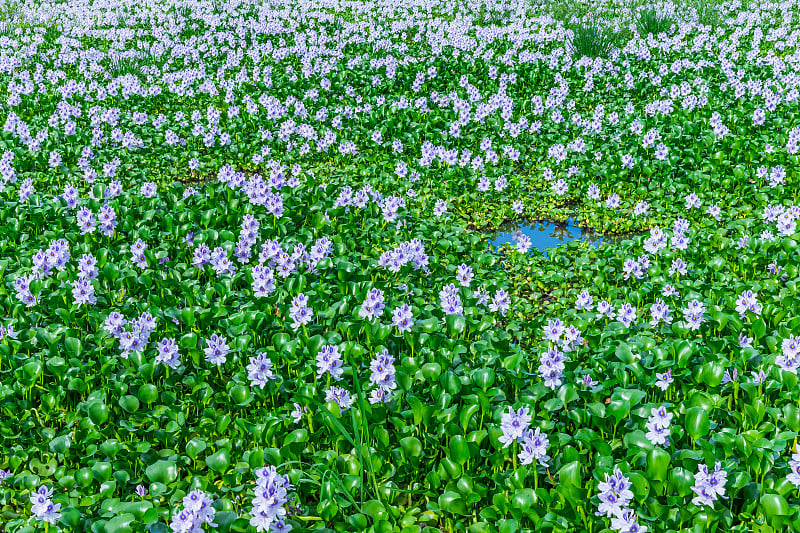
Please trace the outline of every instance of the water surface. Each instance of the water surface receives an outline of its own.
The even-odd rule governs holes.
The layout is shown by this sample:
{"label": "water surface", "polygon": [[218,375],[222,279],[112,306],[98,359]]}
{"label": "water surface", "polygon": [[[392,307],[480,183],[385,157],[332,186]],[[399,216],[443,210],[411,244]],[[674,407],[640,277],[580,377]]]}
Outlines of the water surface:
{"label": "water surface", "polygon": [[596,246],[603,242],[617,243],[628,237],[627,235],[604,235],[591,230],[577,227],[571,218],[567,223],[557,223],[550,221],[538,221],[527,224],[508,223],[500,227],[499,231],[489,236],[488,244],[494,247],[499,247],[506,243],[515,244],[514,236],[518,231],[527,236],[532,242],[531,249],[535,248],[547,255],[547,249],[557,247],[574,240],[581,240]]}

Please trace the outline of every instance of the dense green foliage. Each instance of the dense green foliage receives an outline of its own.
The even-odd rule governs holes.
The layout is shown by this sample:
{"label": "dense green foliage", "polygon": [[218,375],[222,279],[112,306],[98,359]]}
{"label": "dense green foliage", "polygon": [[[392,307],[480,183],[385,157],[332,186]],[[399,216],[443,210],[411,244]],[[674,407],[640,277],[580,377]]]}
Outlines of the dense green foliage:
{"label": "dense green foliage", "polygon": [[[673,4],[470,2],[173,2],[7,4],[0,14],[0,85],[4,126],[0,139],[0,474],[0,530],[122,532],[179,530],[180,510],[195,489],[211,497],[218,531],[256,531],[257,479],[271,465],[290,482],[283,524],[297,531],[446,532],[632,531],[633,516],[600,511],[608,479],[617,469],[631,484],[625,506],[648,532],[800,531],[800,386],[800,296],[798,292],[800,9],[792,2]],[[503,223],[570,218],[593,230],[629,237],[595,246],[576,241],[544,255],[525,246],[489,249],[485,234]],[[530,428],[547,437],[526,457],[530,439],[510,437],[509,410],[528,410]],[[720,496],[702,498],[703,464],[723,480]],[[52,513],[33,502],[40,486],[46,489]]]}

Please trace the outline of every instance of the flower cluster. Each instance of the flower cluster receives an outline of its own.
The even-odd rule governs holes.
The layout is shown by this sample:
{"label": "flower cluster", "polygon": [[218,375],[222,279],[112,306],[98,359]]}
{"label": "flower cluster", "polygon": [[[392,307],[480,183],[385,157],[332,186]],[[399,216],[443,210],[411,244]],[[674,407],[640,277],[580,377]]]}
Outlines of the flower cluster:
{"label": "flower cluster", "polygon": [[388,401],[389,395],[397,386],[395,379],[394,357],[388,353],[388,349],[384,348],[382,353],[376,355],[374,359],[370,362],[370,385],[377,387],[371,391],[369,401],[373,404],[382,403]]}
{"label": "flower cluster", "polygon": [[206,524],[213,528],[218,527],[214,522],[216,511],[212,506],[213,502],[210,497],[201,490],[193,490],[186,495],[182,500],[183,508],[178,511],[173,515],[170,527],[174,533],[192,533],[203,531],[203,525]]}
{"label": "flower cluster", "polygon": [[383,267],[394,273],[399,272],[401,268],[409,263],[413,265],[414,270],[427,270],[429,259],[422,241],[418,239],[413,239],[401,243],[393,248],[382,253],[378,261],[379,266]]}
{"label": "flower cluster", "polygon": [[257,386],[263,389],[267,382],[275,377],[272,371],[273,364],[264,352],[260,352],[255,356],[250,358],[248,366],[247,365],[248,376],[251,386]]}
{"label": "flower cluster", "polygon": [[287,532],[291,530],[292,526],[284,521],[287,514],[286,504],[289,502],[288,493],[293,488],[287,475],[279,475],[276,468],[272,466],[267,466],[256,471],[256,486],[252,506],[250,524],[256,531]]}
{"label": "flower cluster", "polygon": [[646,425],[647,432],[645,436],[654,446],[668,445],[668,441],[670,432],[670,424],[674,414],[668,412],[665,406],[660,407],[651,409],[651,414]]}
{"label": "flower cluster", "polygon": [[538,428],[530,429],[531,418],[529,408],[523,407],[515,411],[512,407],[508,407],[508,412],[501,413],[501,429],[503,433],[498,439],[505,449],[515,442],[519,442],[521,449],[518,456],[522,464],[530,464],[535,460],[546,466],[550,457],[545,453],[549,442],[548,437]]}
{"label": "flower cluster", "polygon": [[788,338],[783,340],[781,345],[782,353],[776,359],[776,364],[783,370],[796,375],[799,367],[800,369],[800,336],[795,336],[790,334]]}
{"label": "flower cluster", "polygon": [[736,310],[739,314],[740,318],[745,319],[746,314],[748,310],[756,315],[761,315],[762,306],[757,299],[757,294],[750,290],[745,290],[738,298],[736,302]]}
{"label": "flower cluster", "polygon": [[261,298],[269,296],[276,289],[276,284],[273,270],[266,266],[261,264],[255,264],[251,270],[252,282],[252,288],[254,297]]}
{"label": "flower cluster", "polygon": [[333,379],[338,381],[342,379],[343,370],[341,357],[338,346],[334,345],[321,347],[319,352],[316,357],[317,371],[317,377],[320,378],[327,372]]}
{"label": "flower cluster", "polygon": [[393,326],[397,327],[399,332],[402,333],[411,331],[414,322],[412,308],[407,304],[402,304],[402,305],[394,309],[392,313],[392,320]]}
{"label": "flower cluster", "polygon": [[384,293],[380,289],[374,288],[369,290],[365,299],[359,311],[359,316],[367,320],[372,320],[382,315],[385,307],[384,300]]}
{"label": "flower cluster", "polygon": [[339,406],[340,412],[344,412],[350,409],[353,403],[353,399],[349,391],[348,391],[342,387],[334,386],[326,390],[325,399],[326,402],[334,402]]}
{"label": "flower cluster", "polygon": [[439,293],[440,305],[443,312],[447,315],[455,314],[459,315],[463,314],[463,308],[460,296],[459,297],[458,288],[452,283],[443,288]]}
{"label": "flower cluster", "polygon": [[138,238],[130,248],[131,257],[131,261],[139,267],[143,269],[147,267],[147,261],[144,253],[147,248],[147,244],[143,241]]}
{"label": "flower cluster", "polygon": [[605,481],[598,484],[600,502],[596,515],[611,518],[611,528],[617,531],[625,533],[642,533],[647,530],[646,526],[639,525],[634,511],[628,507],[634,495],[631,489],[632,485],[630,480],[616,467],[612,475],[605,474]]}
{"label": "flower cluster", "polygon": [[709,472],[707,465],[699,465],[698,472],[695,476],[695,483],[692,489],[696,495],[693,499],[692,503],[699,506],[706,506],[713,507],[714,502],[720,497],[724,497],[725,489],[725,485],[727,481],[727,472],[721,468],[721,462],[716,462],[713,471]]}
{"label": "flower cluster", "polygon": [[230,352],[230,348],[225,337],[217,334],[213,334],[205,340],[206,346],[204,349],[205,360],[209,363],[219,366],[225,363],[227,358],[227,354]]}
{"label": "flower cluster", "polygon": [[128,359],[130,352],[139,352],[144,350],[148,343],[151,335],[156,330],[156,320],[151,314],[146,312],[141,314],[138,319],[129,321],[124,316],[117,312],[111,312],[105,319],[103,328],[110,336],[119,340],[119,345],[121,352],[121,357]]}
{"label": "flower cluster", "polygon": [[293,298],[289,311],[289,317],[293,322],[290,326],[295,330],[311,322],[313,319],[314,314],[312,309],[307,305],[308,301],[308,297],[304,293],[300,293]]}
{"label": "flower cluster", "polygon": [[699,329],[701,324],[705,322],[704,315],[706,310],[705,305],[695,298],[693,301],[688,304],[686,308],[682,311],[688,328],[693,331]]}
{"label": "flower cluster", "polygon": [[29,498],[32,504],[32,513],[37,520],[51,524],[55,524],[61,517],[60,509],[62,504],[52,502],[51,497],[54,489],[50,489],[43,485]]}

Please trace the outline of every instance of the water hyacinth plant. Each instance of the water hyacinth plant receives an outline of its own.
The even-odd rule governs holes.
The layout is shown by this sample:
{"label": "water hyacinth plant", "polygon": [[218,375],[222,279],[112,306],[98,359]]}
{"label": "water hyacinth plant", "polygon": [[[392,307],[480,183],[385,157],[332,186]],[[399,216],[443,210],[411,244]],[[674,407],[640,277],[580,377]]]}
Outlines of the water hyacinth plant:
{"label": "water hyacinth plant", "polygon": [[[326,2],[47,0],[0,5],[0,530],[110,533],[187,531],[562,532],[800,531],[800,297],[798,291],[800,196],[800,9],[794,1],[531,2],[333,0]],[[575,239],[543,253],[532,227],[552,227],[555,240],[576,227],[598,239]],[[490,235],[508,228],[509,245],[489,245]]]}

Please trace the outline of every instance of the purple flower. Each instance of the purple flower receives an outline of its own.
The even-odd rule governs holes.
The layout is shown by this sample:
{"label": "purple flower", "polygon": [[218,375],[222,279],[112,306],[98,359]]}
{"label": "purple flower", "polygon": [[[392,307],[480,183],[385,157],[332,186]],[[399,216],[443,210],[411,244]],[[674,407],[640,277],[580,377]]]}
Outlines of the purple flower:
{"label": "purple flower", "polygon": [[138,484],[135,491],[137,495],[141,498],[142,498],[146,497],[147,493],[147,489],[144,485]]}
{"label": "purple flower", "polygon": [[612,475],[605,474],[605,481],[599,483],[598,487],[600,503],[597,514],[601,516],[611,517],[618,516],[627,508],[634,495],[631,489],[632,484],[626,476],[616,467]]}
{"label": "purple flower", "polygon": [[307,305],[308,297],[302,293],[300,293],[293,298],[289,311],[289,316],[293,321],[291,327],[296,330],[296,329],[309,323],[313,320],[314,312]]}
{"label": "purple flower", "polygon": [[93,305],[96,303],[97,299],[94,293],[94,287],[90,280],[80,278],[72,282],[72,292],[75,302],[78,306],[85,305]]}
{"label": "purple flower", "polygon": [[325,401],[330,402],[332,401],[338,404],[341,412],[344,412],[351,408],[353,401],[349,391],[341,387],[335,386],[327,390],[326,389]]}
{"label": "purple flower", "polygon": [[721,462],[716,462],[714,469],[711,473],[706,465],[699,465],[698,472],[695,476],[695,484],[692,488],[696,495],[692,503],[699,506],[707,506],[712,507],[718,497],[724,497],[725,489],[725,485],[727,481],[727,472],[721,468]]}
{"label": "purple flower", "polygon": [[158,354],[155,359],[155,361],[175,369],[180,365],[180,357],[177,345],[174,338],[163,338],[157,345]]}
{"label": "purple flower", "polygon": [[206,361],[212,364],[219,366],[225,363],[228,352],[231,350],[226,341],[225,337],[213,333],[210,337],[205,340],[206,344],[204,351]]}
{"label": "purple flower", "polygon": [[761,315],[762,306],[757,299],[757,294],[750,290],[745,290],[738,298],[736,302],[736,310],[739,314],[741,318],[745,318],[747,311],[750,311],[756,315]]}
{"label": "purple flower", "polygon": [[86,207],[80,208],[76,214],[77,223],[82,234],[93,233],[95,229],[96,225],[96,221],[93,213],[90,209]]}
{"label": "purple flower", "polygon": [[575,307],[579,311],[583,310],[587,311],[591,311],[593,307],[593,299],[591,295],[588,290],[583,290],[578,296],[576,300]]}
{"label": "purple flower", "polygon": [[454,284],[451,283],[443,288],[439,293],[440,303],[443,312],[447,315],[454,314],[461,315],[463,311],[461,300],[457,289]]}
{"label": "purple flower", "polygon": [[94,279],[98,277],[99,273],[97,266],[97,260],[92,254],[83,254],[79,261],[78,267],[79,271],[78,274],[79,278]]}
{"label": "purple flower", "polygon": [[262,352],[249,359],[249,363],[247,367],[248,377],[251,386],[258,386],[263,389],[263,388],[274,375],[272,371],[272,363],[267,357],[265,353]]}
{"label": "purple flower", "polygon": [[638,520],[634,511],[630,509],[625,509],[611,518],[611,529],[612,529],[621,533],[645,533],[649,527],[638,524]]}
{"label": "purple flower", "polygon": [[388,350],[384,348],[382,352],[375,357],[370,363],[370,384],[378,387],[372,391],[369,401],[373,404],[382,403],[388,400],[388,396],[396,387],[394,361],[394,357],[388,354]]}
{"label": "purple flower", "polygon": [[625,303],[619,309],[616,316],[617,320],[624,324],[626,328],[631,326],[636,317],[636,308],[632,307],[630,303]]}
{"label": "purple flower", "polygon": [[384,301],[384,293],[380,289],[374,288],[367,293],[367,297],[363,303],[358,315],[367,320],[372,320],[382,315],[385,306]]}
{"label": "purple flower", "polygon": [[507,412],[501,414],[501,429],[504,434],[497,439],[503,444],[503,449],[509,446],[515,441],[521,439],[528,428],[532,419],[530,415],[528,407],[522,407],[516,411],[510,405]]}
{"label": "purple flower", "polygon": [[316,358],[317,368],[317,377],[322,377],[326,372],[335,380],[341,380],[343,372],[341,356],[339,352],[338,346],[333,345],[329,346],[322,346]]}
{"label": "purple flower", "polygon": [[655,385],[663,391],[666,391],[669,386],[674,380],[671,369],[670,369],[665,372],[656,374],[657,380]]}
{"label": "purple flower", "polygon": [[500,289],[495,292],[492,301],[489,306],[490,311],[495,312],[499,311],[503,317],[510,307],[510,299],[509,294],[504,290]]}
{"label": "purple flower", "polygon": [[301,406],[300,403],[293,403],[294,409],[291,414],[294,423],[296,424],[300,422],[304,413],[308,412],[306,408]]}
{"label": "purple flower", "polygon": [[731,370],[733,371],[725,370],[723,378],[721,383],[724,384],[738,381],[738,369],[735,368]]}
{"label": "purple flower", "polygon": [[393,325],[398,328],[400,333],[411,331],[412,327],[414,323],[412,310],[410,306],[406,304],[403,304],[393,310],[392,317]]}
{"label": "purple flower", "polygon": [[546,466],[550,457],[545,453],[549,442],[547,435],[542,433],[538,427],[534,430],[527,430],[521,438],[521,450],[518,456],[523,465],[531,464],[534,460],[538,461],[541,465]]}
{"label": "purple flower", "polygon": [[472,267],[465,264],[461,264],[458,268],[456,278],[460,285],[465,287],[469,287],[470,283],[474,278]]}

